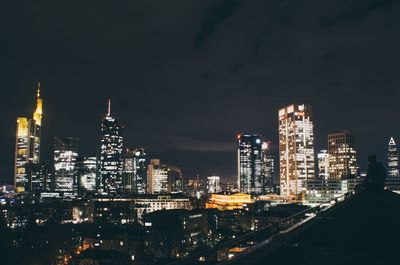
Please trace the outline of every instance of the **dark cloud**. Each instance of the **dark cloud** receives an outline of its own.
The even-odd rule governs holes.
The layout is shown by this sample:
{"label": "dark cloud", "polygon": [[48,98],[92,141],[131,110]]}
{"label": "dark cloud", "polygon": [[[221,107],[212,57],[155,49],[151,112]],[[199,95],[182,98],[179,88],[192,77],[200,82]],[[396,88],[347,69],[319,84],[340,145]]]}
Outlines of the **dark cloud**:
{"label": "dark cloud", "polygon": [[171,136],[173,137],[167,137],[163,138],[167,141],[167,147],[174,148],[180,150],[186,151],[205,152],[234,152],[236,148],[236,144],[232,141],[228,142],[218,142],[201,140],[183,137]]}
{"label": "dark cloud", "polygon": [[0,178],[10,180],[12,175],[15,125],[17,115],[27,115],[34,110],[34,84],[38,79],[42,82],[44,102],[43,156],[50,160],[52,155],[52,137],[57,136],[75,136],[81,139],[81,153],[85,154],[98,148],[100,122],[106,110],[107,97],[112,97],[112,111],[125,126],[126,146],[142,146],[147,148],[152,157],[158,157],[182,168],[187,175],[217,173],[230,178],[236,174],[236,151],[229,151],[238,132],[259,133],[277,145],[277,109],[293,102],[312,104],[314,110],[316,138],[316,150],[326,147],[327,132],[348,129],[357,136],[361,160],[365,161],[368,153],[376,152],[383,161],[389,135],[400,136],[400,130],[398,121],[400,41],[398,33],[400,1],[358,0],[354,1],[238,0],[167,1],[161,0],[137,1],[41,1],[11,2],[3,3],[0,12],[0,84],[2,95],[2,128],[0,132]]}

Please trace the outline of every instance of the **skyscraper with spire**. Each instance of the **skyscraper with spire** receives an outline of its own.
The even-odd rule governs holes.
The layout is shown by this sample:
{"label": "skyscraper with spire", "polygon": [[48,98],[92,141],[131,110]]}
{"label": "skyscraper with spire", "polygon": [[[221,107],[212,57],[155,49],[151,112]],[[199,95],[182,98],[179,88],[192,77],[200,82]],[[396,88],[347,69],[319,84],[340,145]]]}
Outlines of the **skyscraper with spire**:
{"label": "skyscraper with spire", "polygon": [[40,92],[40,82],[37,85],[37,98],[36,107],[32,118],[22,117],[17,118],[16,140],[15,151],[14,182],[14,185],[16,192],[22,192],[29,191],[28,184],[27,171],[26,167],[28,163],[36,164],[40,162],[41,129],[42,123],[42,116],[43,112],[42,110],[43,104]]}
{"label": "skyscraper with spire", "polygon": [[111,115],[111,102],[109,98],[108,105],[108,111],[103,120],[101,128],[102,137],[101,139],[100,162],[100,178],[98,190],[100,193],[114,194],[122,192],[122,178],[123,164],[122,157],[123,147],[122,126],[119,125],[116,118]]}
{"label": "skyscraper with spire", "polygon": [[400,176],[399,171],[399,155],[395,141],[393,137],[391,137],[389,141],[388,148],[388,177],[391,178],[396,178]]}

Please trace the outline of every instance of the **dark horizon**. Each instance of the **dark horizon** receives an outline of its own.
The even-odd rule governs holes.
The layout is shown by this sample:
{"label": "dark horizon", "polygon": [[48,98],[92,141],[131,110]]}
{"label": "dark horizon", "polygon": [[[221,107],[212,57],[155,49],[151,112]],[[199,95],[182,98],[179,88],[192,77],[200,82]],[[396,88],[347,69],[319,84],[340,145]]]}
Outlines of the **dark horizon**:
{"label": "dark horizon", "polygon": [[277,165],[278,108],[294,103],[304,103],[312,106],[314,117],[315,153],[327,148],[327,133],[348,130],[356,136],[359,165],[365,171],[368,154],[378,154],[378,160],[386,164],[387,146],[391,135],[399,141],[400,133],[397,102],[400,96],[400,76],[398,72],[400,37],[394,33],[400,27],[400,3],[393,1],[355,1],[349,2],[307,1],[271,1],[207,0],[202,2],[182,1],[134,1],[112,5],[101,1],[70,4],[45,1],[20,6],[16,3],[5,3],[0,11],[0,31],[3,37],[0,47],[0,85],[3,99],[2,114],[4,128],[0,133],[0,181],[12,182],[13,174],[16,118],[20,116],[31,117],[35,106],[35,83],[41,81],[44,106],[41,158],[52,161],[53,138],[57,136],[80,137],[80,154],[85,155],[97,149],[100,144],[100,123],[107,110],[107,100],[111,97],[112,104],[111,111],[124,127],[124,147],[145,147],[151,158],[159,158],[166,163],[181,167],[185,176],[216,174],[231,182],[236,174],[236,133],[260,133],[264,140],[272,140]]}

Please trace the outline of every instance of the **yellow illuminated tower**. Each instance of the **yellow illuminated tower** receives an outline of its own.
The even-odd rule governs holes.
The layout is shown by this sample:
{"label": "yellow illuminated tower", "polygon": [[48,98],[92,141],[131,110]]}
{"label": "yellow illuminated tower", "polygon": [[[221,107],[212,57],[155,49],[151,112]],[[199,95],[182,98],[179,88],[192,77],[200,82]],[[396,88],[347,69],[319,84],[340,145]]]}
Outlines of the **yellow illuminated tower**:
{"label": "yellow illuminated tower", "polygon": [[41,126],[42,114],[43,114],[42,109],[42,100],[40,94],[40,82],[38,82],[37,87],[37,100],[36,109],[33,115],[33,119],[35,120],[35,124]]}
{"label": "yellow illuminated tower", "polygon": [[39,163],[40,161],[40,153],[41,131],[41,124],[43,111],[42,113],[42,105],[43,103],[40,94],[40,81],[37,85],[37,100],[36,109],[34,113],[33,114],[31,137],[31,142],[32,140],[31,147],[31,154],[30,161],[35,163]]}
{"label": "yellow illuminated tower", "polygon": [[37,100],[35,113],[34,111],[32,120],[26,117],[18,117],[17,120],[16,136],[15,155],[14,180],[14,185],[16,192],[22,192],[26,191],[26,187],[28,182],[26,165],[29,163],[40,163],[40,149],[41,131],[42,109],[42,100],[40,96],[40,83],[38,83],[37,88]]}
{"label": "yellow illuminated tower", "polygon": [[15,157],[14,180],[14,186],[16,192],[24,192],[27,180],[27,171],[25,167],[29,160],[29,142],[30,120],[25,117],[18,117],[17,120],[16,141],[15,152]]}

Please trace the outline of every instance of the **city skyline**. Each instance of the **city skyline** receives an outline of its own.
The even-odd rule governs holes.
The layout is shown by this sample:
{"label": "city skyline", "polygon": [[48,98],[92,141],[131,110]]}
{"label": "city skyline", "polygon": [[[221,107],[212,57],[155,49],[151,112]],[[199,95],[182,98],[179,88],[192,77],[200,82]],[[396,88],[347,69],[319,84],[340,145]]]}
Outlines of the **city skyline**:
{"label": "city skyline", "polygon": [[[90,151],[84,151],[80,152],[79,156],[86,156],[96,152],[101,153],[101,148],[97,147],[97,149],[95,148]],[[39,81],[36,87],[37,91],[37,97],[38,101],[37,105],[40,105],[40,109],[39,113],[42,109],[42,99],[40,96],[40,83]],[[237,180],[237,174],[230,176],[230,178],[225,175],[222,174],[222,180],[225,181],[232,182],[236,182]],[[111,99],[109,98],[108,100],[107,111],[106,115],[102,117],[104,118],[111,117]],[[204,172],[203,177],[214,174],[212,172],[216,172],[211,168],[212,169],[208,168],[206,172],[210,172],[212,173],[205,173]],[[279,154],[277,149],[276,142],[273,150],[273,154],[276,154],[276,157],[279,158]],[[276,165],[275,166],[275,171],[279,171],[279,160],[275,161]],[[185,177],[189,177],[194,178],[199,173],[193,173],[195,174],[189,176],[185,174]],[[38,111],[37,106],[35,112],[33,112],[33,117],[37,116]],[[52,159],[44,158],[43,161],[47,162]],[[317,161],[317,154],[315,151],[314,158],[315,156],[315,161]],[[321,144],[322,148],[327,148],[327,147],[326,143],[325,146]],[[236,152],[236,147],[234,147],[232,151],[232,152]],[[168,162],[168,157],[163,157],[163,160],[167,160]],[[382,156],[382,161],[386,162],[385,159],[387,158],[383,157]],[[318,164],[319,163],[315,162],[315,168],[317,168]],[[40,114],[41,115],[40,120],[41,120],[42,120],[43,116],[41,112]],[[335,130],[332,130],[328,135],[332,134]],[[100,136],[101,136],[101,133],[97,133],[100,135],[99,137],[99,141],[101,140]],[[8,180],[1,179],[0,177],[0,181],[6,181]],[[140,143],[138,146],[133,148],[140,148]],[[185,165],[179,165],[182,167],[185,169]],[[366,168],[362,168],[360,169],[366,170]],[[53,152],[54,148],[50,151]],[[231,142],[235,144],[236,145],[234,141]],[[364,164],[362,162],[362,160],[360,164]],[[122,175],[121,177],[121,182],[122,180]],[[344,131],[348,131],[346,130],[341,130]],[[72,137],[70,136],[65,136],[68,137]],[[268,144],[271,145],[271,142]],[[39,123],[40,123],[41,126],[41,121]],[[47,151],[48,153],[48,150],[44,150]],[[122,127],[124,127],[123,124]],[[315,140],[318,141],[318,139]],[[39,151],[42,152],[42,150]],[[127,147],[130,148],[132,147]]]}
{"label": "city skyline", "polygon": [[[273,154],[277,154],[277,129],[276,110],[291,103],[302,103],[312,105],[315,112],[315,150],[326,149],[326,134],[347,128],[357,137],[360,167],[365,171],[368,155],[375,152],[381,162],[386,160],[387,139],[391,136],[400,137],[400,128],[392,121],[397,119],[397,112],[392,109],[400,95],[399,87],[400,81],[395,68],[399,59],[398,47],[400,40],[390,32],[400,26],[396,19],[400,6],[395,2],[374,3],[364,2],[325,5],[322,1],[282,5],[276,5],[269,1],[257,1],[255,5],[238,1],[202,1],[198,3],[183,0],[178,4],[162,1],[153,6],[142,3],[126,3],[108,8],[81,3],[77,8],[67,5],[56,7],[48,0],[35,5],[20,6],[9,2],[1,12],[1,29],[5,32],[2,52],[0,86],[4,100],[2,107],[4,129],[0,131],[0,181],[12,182],[14,142],[16,116],[31,114],[36,82],[42,81],[42,96],[45,100],[43,122],[42,159],[52,160],[52,136],[69,136],[81,138],[81,151],[85,154],[97,149],[99,121],[103,116],[104,104],[109,97],[113,100],[118,118],[125,125],[126,147],[145,147],[148,152],[170,164],[181,166],[187,176],[215,174],[233,182],[236,174],[235,135],[240,132],[260,134],[272,141]],[[220,14],[221,9],[230,11]],[[196,10],[195,15],[187,10]]]}

